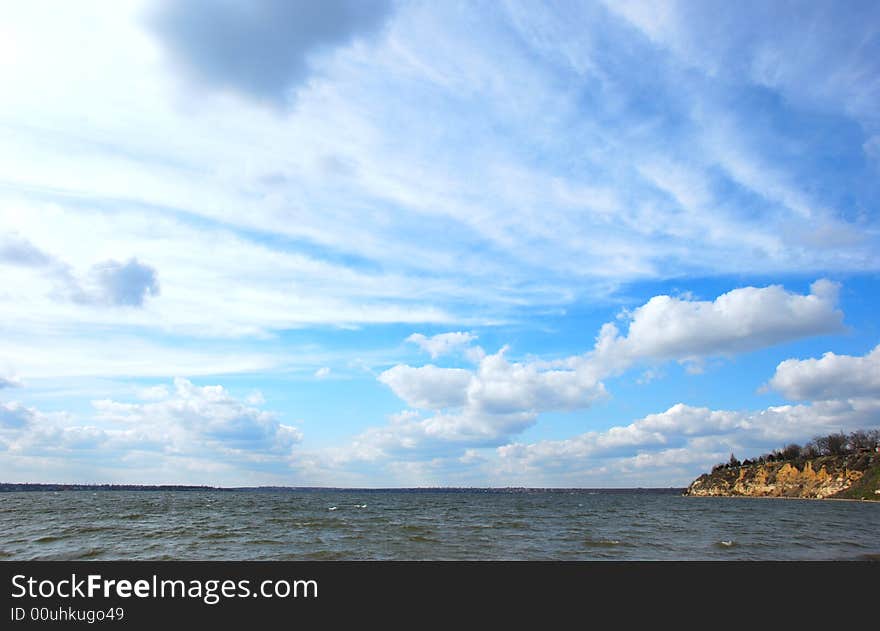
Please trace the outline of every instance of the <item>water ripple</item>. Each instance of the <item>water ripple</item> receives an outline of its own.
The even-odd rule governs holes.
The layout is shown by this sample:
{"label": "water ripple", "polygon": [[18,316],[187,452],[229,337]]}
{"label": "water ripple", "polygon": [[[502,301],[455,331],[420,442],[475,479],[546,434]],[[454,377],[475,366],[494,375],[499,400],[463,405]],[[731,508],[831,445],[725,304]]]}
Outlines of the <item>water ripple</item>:
{"label": "water ripple", "polygon": [[676,559],[880,560],[880,504],[829,502],[754,501],[734,498],[685,498],[672,494],[644,492],[548,491],[517,493],[491,492],[374,492],[350,491],[266,492],[43,492],[5,493],[0,496],[0,559],[281,560],[393,559],[398,560],[459,559],[671,560]]}

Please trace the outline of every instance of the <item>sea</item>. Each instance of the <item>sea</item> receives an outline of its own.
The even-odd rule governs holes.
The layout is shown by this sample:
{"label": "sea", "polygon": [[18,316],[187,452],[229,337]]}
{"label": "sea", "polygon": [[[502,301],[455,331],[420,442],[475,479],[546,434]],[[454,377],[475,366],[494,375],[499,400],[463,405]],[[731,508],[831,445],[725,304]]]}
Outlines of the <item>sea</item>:
{"label": "sea", "polygon": [[33,491],[0,493],[0,560],[14,560],[880,560],[880,503],[821,500],[683,497],[678,490],[458,490],[396,490]]}

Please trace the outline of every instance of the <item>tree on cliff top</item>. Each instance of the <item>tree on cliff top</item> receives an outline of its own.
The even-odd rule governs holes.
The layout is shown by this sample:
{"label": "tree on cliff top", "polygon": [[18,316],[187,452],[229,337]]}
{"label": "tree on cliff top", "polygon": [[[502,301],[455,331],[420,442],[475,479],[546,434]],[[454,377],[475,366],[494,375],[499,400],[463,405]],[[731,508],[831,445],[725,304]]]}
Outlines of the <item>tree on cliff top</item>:
{"label": "tree on cliff top", "polygon": [[741,462],[731,453],[729,461],[715,465],[712,469],[713,473],[720,470],[755,464],[764,464],[768,462],[802,462],[822,456],[842,456],[860,452],[877,450],[880,446],[880,428],[870,430],[857,430],[848,435],[841,432],[824,436],[817,436],[802,447],[795,443],[791,443],[780,450],[775,450],[752,459]]}
{"label": "tree on cliff top", "polygon": [[820,454],[825,455],[845,455],[848,451],[848,441],[847,437],[844,433],[840,432],[839,433],[816,437],[814,441]]}

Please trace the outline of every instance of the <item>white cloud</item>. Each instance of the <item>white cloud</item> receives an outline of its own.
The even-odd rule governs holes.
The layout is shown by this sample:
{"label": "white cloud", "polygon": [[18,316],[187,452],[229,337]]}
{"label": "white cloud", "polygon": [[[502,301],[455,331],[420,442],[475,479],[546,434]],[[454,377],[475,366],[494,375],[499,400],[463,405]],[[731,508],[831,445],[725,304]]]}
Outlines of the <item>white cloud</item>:
{"label": "white cloud", "polygon": [[165,432],[171,436],[207,441],[219,447],[246,452],[287,454],[294,443],[301,441],[301,434],[296,428],[279,423],[275,414],[242,403],[234,398],[221,386],[197,386],[185,379],[179,378],[174,380],[175,391],[164,400],[153,403],[121,403],[110,400],[100,400],[92,402],[100,419],[118,424],[148,428],[152,431]]}
{"label": "white cloud", "polygon": [[728,81],[739,81],[778,91],[784,97],[801,105],[849,114],[871,129],[877,122],[877,114],[871,103],[876,102],[878,89],[875,83],[863,79],[876,73],[877,61],[872,49],[866,45],[873,35],[872,25],[877,16],[876,7],[864,5],[842,13],[834,3],[819,2],[801,6],[778,3],[761,7],[759,21],[753,7],[741,4],[700,5],[674,0],[659,3],[607,0],[606,6],[638,28],[650,39],[673,53],[679,61],[701,70],[711,77],[723,77]]}
{"label": "white cloud", "polygon": [[641,448],[664,446],[685,436],[698,436],[721,433],[737,429],[745,420],[739,413],[691,407],[683,404],[677,404],[664,412],[650,415],[627,426],[617,426],[601,432],[590,432],[571,439],[556,441],[544,441],[527,445],[519,444],[506,445],[498,448],[499,455],[505,459],[514,459],[530,465],[538,464],[563,467],[570,465],[572,461],[632,453]]}
{"label": "white cloud", "polygon": [[394,416],[388,426],[371,428],[357,437],[351,447],[338,451],[338,458],[373,459],[395,452],[417,451],[496,444],[532,425],[541,412],[584,409],[605,396],[605,389],[587,369],[548,369],[535,362],[511,362],[504,357],[508,349],[504,348],[497,353],[483,357],[475,370],[439,367],[432,365],[417,367],[398,365],[380,374],[379,379],[411,407],[435,413],[426,417],[413,410]]}
{"label": "white cloud", "polygon": [[394,416],[387,426],[368,429],[346,448],[327,449],[308,460],[321,480],[349,479],[349,484],[380,479],[386,484],[409,485],[424,482],[429,473],[433,484],[506,485],[611,487],[632,486],[683,486],[718,462],[726,461],[732,451],[741,458],[753,457],[792,442],[802,443],[817,435],[880,426],[880,399],[852,399],[800,405],[775,406],[756,411],[715,410],[678,403],[661,413],[651,414],[630,424],[582,434],[568,439],[499,444],[498,436],[518,433],[530,424],[529,416],[490,419],[456,418],[437,415],[426,418],[411,410]]}
{"label": "white cloud", "polygon": [[438,413],[428,417],[410,414],[404,416],[396,415],[388,425],[370,428],[355,437],[350,445],[330,450],[333,458],[340,463],[356,460],[376,461],[403,456],[420,458],[447,451],[458,452],[461,448],[473,446],[494,446],[504,442],[511,436],[522,431],[534,423],[537,414],[526,412],[520,412],[504,414],[485,414],[466,408],[452,413]]}
{"label": "white cloud", "polygon": [[[94,415],[85,422],[68,413],[47,413],[15,403],[0,403],[0,448],[6,456],[0,471],[1,478],[52,481],[59,474],[94,480],[99,473],[105,479],[151,483],[157,480],[183,483],[234,484],[254,476],[279,481],[290,475],[294,448],[302,439],[301,431],[281,422],[276,414],[258,408],[256,403],[239,401],[221,386],[197,386],[185,379],[175,379],[173,393],[158,386],[139,392],[153,400],[135,403],[106,400],[93,401]],[[224,476],[212,479],[211,471]]]}
{"label": "white cloud", "polygon": [[508,349],[504,347],[498,353],[485,356],[474,371],[456,368],[442,368],[432,365],[417,368],[405,365],[398,365],[382,373],[378,379],[387,385],[411,407],[432,410],[463,407],[475,413],[497,415],[523,412],[532,413],[555,410],[572,410],[587,407],[605,395],[604,388],[587,369],[545,369],[537,362],[509,362],[505,356]]}
{"label": "white cloud", "polygon": [[819,359],[788,359],[779,364],[768,385],[792,400],[825,400],[864,397],[880,398],[880,346],[876,346],[872,351],[861,357],[836,354],[828,351]]}
{"label": "white cloud", "polygon": [[611,370],[624,368],[635,361],[646,359],[670,360],[693,360],[705,357],[736,354],[800,338],[842,331],[843,313],[836,308],[838,284],[823,279],[814,282],[808,295],[794,294],[777,285],[760,288],[750,287],[735,289],[718,297],[713,301],[697,301],[665,295],[654,297],[630,313],[627,333],[623,337],[614,323],[608,323],[603,326],[597,339],[593,360]]}
{"label": "white cloud", "polygon": [[[54,262],[49,268],[16,265],[0,299],[0,312],[19,330],[27,331],[42,320],[81,326],[140,326],[147,332],[166,332],[203,337],[260,337],[281,329],[328,323],[447,322],[460,318],[437,305],[449,289],[446,283],[421,282],[397,272],[382,274],[342,265],[294,251],[272,248],[217,225],[197,227],[169,213],[148,217],[130,207],[110,213],[90,207],[66,208],[17,200],[0,206],[0,232],[5,226],[25,231]],[[141,306],[136,310],[99,308],[108,304]],[[155,297],[159,290],[157,270],[161,270],[161,297]]]}
{"label": "white cloud", "polygon": [[[871,239],[857,248],[837,247],[837,257],[792,245],[766,208],[732,218],[710,186],[717,159],[697,154],[663,178],[669,140],[650,120],[635,126],[625,105],[643,86],[613,80],[603,62],[628,69],[630,46],[596,47],[593,39],[620,26],[595,6],[506,8],[502,27],[477,4],[464,10],[415,4],[396,7],[385,38],[345,48],[322,60],[320,77],[301,86],[297,110],[279,118],[232,98],[182,103],[168,92],[166,65],[135,6],[51,7],[58,20],[46,21],[43,4],[16,10],[12,21],[22,50],[1,77],[9,125],[0,130],[0,166],[6,181],[0,230],[16,231],[20,238],[7,249],[10,258],[38,263],[46,253],[84,276],[97,261],[139,258],[161,272],[161,300],[147,300],[139,325],[199,335],[265,335],[285,328],[327,323],[412,322],[469,325],[466,305],[480,303],[481,323],[503,319],[511,312],[598,296],[629,280],[699,274],[877,268]],[[17,322],[55,314],[54,305],[33,295],[41,288],[24,279],[6,309]],[[130,324],[124,316],[63,309],[55,317],[74,323]],[[272,28],[257,13],[240,23],[233,40]],[[583,116],[583,91],[600,90],[610,98],[595,101],[596,116]],[[657,187],[698,212],[680,212],[657,193]],[[461,35],[469,19],[486,29],[478,40]],[[71,25],[94,25],[88,47]],[[240,76],[247,68],[223,67],[216,71]],[[425,130],[425,117],[438,121],[437,129]],[[673,14],[677,11],[649,7],[644,12]],[[328,174],[326,163],[349,165]],[[207,32],[198,42],[220,44]],[[260,64],[250,70],[286,71]]]}
{"label": "white cloud", "polygon": [[[622,372],[638,361],[687,360],[690,373],[700,369],[704,358],[747,351],[801,337],[836,331],[841,328],[842,313],[836,309],[837,285],[821,279],[812,284],[810,295],[798,295],[778,286],[737,288],[711,301],[700,301],[687,297],[656,296],[626,316],[629,322],[627,335],[621,336],[615,324],[607,323],[602,328],[592,352],[559,360],[508,361],[506,346],[497,353],[481,357],[475,369],[445,368],[430,364],[419,367],[399,364],[381,373],[378,378],[411,408],[434,413],[427,416],[411,409],[384,426],[371,428],[359,435],[350,447],[335,451],[337,459],[377,459],[390,453],[448,451],[453,445],[464,448],[498,444],[533,425],[543,412],[584,410],[608,395],[601,378]],[[579,452],[654,443],[663,445],[669,432],[685,436],[702,432],[712,425],[736,424],[734,413],[696,410],[681,406],[623,428],[614,428],[605,435],[588,435],[564,445],[565,450]]]}
{"label": "white cloud", "polygon": [[600,484],[625,485],[627,481],[655,487],[660,479],[669,484],[686,484],[696,476],[734,452],[741,458],[753,457],[792,442],[802,443],[817,435],[880,426],[880,398],[817,402],[809,405],[777,406],[754,412],[727,411],[677,404],[662,413],[652,414],[625,426],[616,426],[602,431],[590,432],[564,440],[548,440],[527,444],[513,443],[496,448],[497,460],[494,464],[498,473],[514,479],[539,479],[555,485],[575,484],[582,485]]}
{"label": "white cloud", "polygon": [[584,409],[606,395],[604,387],[589,370],[578,368],[571,370],[549,370],[540,368],[536,362],[510,362],[505,358],[506,347],[496,354],[486,356],[480,363],[475,377],[468,386],[467,397],[468,405],[478,410],[492,414],[505,414],[523,411],[537,412]]}
{"label": "white cloud", "polygon": [[[224,344],[204,343],[195,348],[186,348],[166,342],[155,341],[131,333],[107,332],[101,336],[100,329],[88,331],[60,325],[38,317],[31,327],[10,339],[0,350],[3,359],[17,366],[17,371],[28,379],[60,377],[125,376],[161,377],[171,372],[193,375],[244,373],[271,369],[285,363],[293,358],[258,350],[243,349]],[[301,360],[303,364],[313,362],[312,357]]]}
{"label": "white cloud", "polygon": [[463,406],[467,400],[467,391],[473,375],[469,370],[454,368],[441,368],[430,364],[422,367],[414,367],[406,365],[398,365],[381,373],[378,377],[379,381],[390,387],[395,394],[409,405],[416,408],[436,410]]}
{"label": "white cloud", "polygon": [[[479,4],[396,3],[381,38],[358,39],[357,34],[376,31],[386,12],[336,21],[323,36],[277,20],[293,5],[274,1],[252,11],[231,4],[208,17],[220,30],[180,20],[194,9],[163,3],[164,27],[143,20],[144,3],[34,2],[5,7],[0,45],[16,63],[0,63],[3,123],[0,127],[0,321],[4,330],[0,357],[26,378],[264,372],[346,365],[350,348],[333,357],[308,346],[292,349],[288,329],[314,327],[310,341],[332,337],[323,327],[406,323],[408,333],[429,325],[459,332],[410,338],[435,359],[459,351],[477,367],[462,373],[439,367],[393,367],[382,378],[404,401],[423,410],[397,424],[408,445],[503,441],[534,422],[543,411],[582,409],[603,393],[601,380],[641,362],[685,361],[692,371],[705,359],[840,330],[842,320],[827,280],[802,297],[777,287],[737,289],[713,301],[658,296],[634,312],[628,325],[607,325],[593,351],[553,363],[488,357],[461,330],[513,321],[531,327],[543,313],[607,305],[610,294],[626,294],[632,281],[871,271],[880,269],[876,213],[875,190],[865,185],[853,147],[876,157],[877,115],[877,56],[870,38],[875,10],[864,5],[822,20],[829,5],[770,7],[768,21],[733,6],[702,8],[680,3]],[[168,61],[224,94],[180,94],[168,80]],[[297,108],[274,112],[225,93],[231,91],[278,103],[295,96]],[[225,44],[252,44],[233,64],[221,63]],[[123,279],[126,261],[151,267],[133,281]],[[89,299],[71,301],[71,287],[80,287]],[[155,392],[157,404],[179,395]],[[834,115],[816,117],[816,102]],[[845,169],[827,169],[828,155]]]}
{"label": "white cloud", "polygon": [[320,368],[315,371],[314,376],[319,379],[323,379],[327,377],[331,374],[331,369],[325,366]]}
{"label": "white cloud", "polygon": [[477,339],[476,335],[466,332],[449,332],[428,337],[419,333],[415,333],[409,336],[406,341],[416,344],[424,351],[429,353],[432,359],[436,359],[440,356],[450,354],[466,348],[473,341]]}

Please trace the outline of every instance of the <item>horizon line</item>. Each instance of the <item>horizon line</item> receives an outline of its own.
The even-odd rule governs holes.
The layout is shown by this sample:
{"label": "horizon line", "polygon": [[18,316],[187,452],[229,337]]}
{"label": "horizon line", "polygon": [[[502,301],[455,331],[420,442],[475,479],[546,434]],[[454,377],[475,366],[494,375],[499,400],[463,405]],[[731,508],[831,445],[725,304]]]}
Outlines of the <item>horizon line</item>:
{"label": "horizon line", "polygon": [[118,483],[53,483],[19,482],[0,482],[0,492],[9,491],[8,487],[55,487],[62,490],[75,490],[93,488],[112,490],[142,489],[153,490],[202,490],[225,491],[268,490],[312,491],[439,491],[447,490],[458,491],[494,491],[517,490],[559,491],[589,491],[678,490],[687,488],[683,486],[631,487],[542,487],[520,486],[417,486],[381,487],[307,486],[267,485],[255,486],[218,486],[187,484],[140,484]]}

